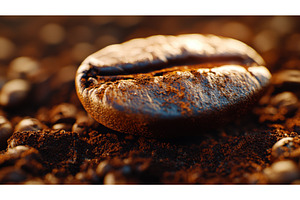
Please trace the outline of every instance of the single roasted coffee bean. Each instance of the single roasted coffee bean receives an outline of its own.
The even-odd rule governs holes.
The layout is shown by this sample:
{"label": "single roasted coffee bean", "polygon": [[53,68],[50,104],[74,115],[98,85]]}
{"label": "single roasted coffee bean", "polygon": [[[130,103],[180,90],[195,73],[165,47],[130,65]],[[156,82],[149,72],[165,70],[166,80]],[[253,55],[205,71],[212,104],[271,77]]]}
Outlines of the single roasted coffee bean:
{"label": "single roasted coffee bean", "polygon": [[81,65],[77,71],[75,82],[78,96],[87,112],[97,121],[111,129],[125,133],[164,137],[194,134],[199,134],[203,129],[216,127],[234,119],[241,114],[245,113],[260,96],[269,83],[271,76],[262,58],[251,48],[245,44],[236,40],[212,35],[187,34],[175,36],[164,36],[160,35],[139,39],[135,39],[121,44],[111,45],[89,56]]}
{"label": "single roasted coffee bean", "polygon": [[272,80],[272,84],[279,88],[281,88],[285,90],[293,90],[299,87],[300,85],[300,70],[293,69],[290,69],[286,70],[282,70],[276,73],[273,78]]}
{"label": "single roasted coffee bean", "polygon": [[8,148],[7,153],[12,155],[16,155],[15,156],[22,154],[21,153],[26,151],[29,150],[29,147],[22,145],[20,145],[12,148]]}
{"label": "single roasted coffee bean", "polygon": [[90,117],[86,115],[79,114],[77,117],[76,122],[73,124],[72,129],[73,132],[78,132],[76,133],[82,134],[86,129],[87,131],[88,127],[92,127],[95,123],[95,120]]}
{"label": "single roasted coffee bean", "polygon": [[28,81],[20,79],[14,79],[12,80],[7,82],[2,88],[0,92],[0,105],[1,105],[5,107],[9,107],[18,106],[24,102],[24,101],[27,97],[30,91],[31,87],[30,83]]}
{"label": "single roasted coffee bean", "polygon": [[52,129],[56,130],[60,130],[71,131],[72,129],[72,124],[62,123],[58,123],[54,125],[53,124]]}
{"label": "single roasted coffee bean", "polygon": [[51,123],[55,124],[60,123],[67,123],[72,124],[76,121],[76,117],[77,109],[74,105],[67,103],[62,103],[52,108],[52,109],[50,112],[50,119]]}
{"label": "single roasted coffee bean", "polygon": [[283,110],[283,109],[285,110],[281,112],[284,112],[286,116],[294,114],[297,111],[299,106],[299,102],[297,97],[294,93],[290,92],[282,92],[271,98],[270,103],[275,107]]}
{"label": "single roasted coffee bean", "polygon": [[30,80],[39,73],[40,67],[39,63],[35,60],[29,57],[18,57],[11,62],[9,66],[7,76],[11,79],[23,79]]}
{"label": "single roasted coffee bean", "polygon": [[272,159],[277,159],[281,157],[288,157],[290,154],[295,148],[294,142],[292,137],[285,137],[287,138],[283,138],[275,143],[272,148],[272,152],[271,153]]}
{"label": "single roasted coffee bean", "polygon": [[15,130],[16,131],[36,131],[41,130],[46,127],[44,126],[46,125],[44,125],[38,120],[34,118],[26,118],[22,120],[16,125]]}
{"label": "single roasted coffee bean", "polygon": [[266,176],[267,176],[269,184],[270,183],[281,183],[279,184],[286,183],[290,183],[298,179],[300,174],[296,163],[291,160],[283,160],[274,163],[263,171]]}

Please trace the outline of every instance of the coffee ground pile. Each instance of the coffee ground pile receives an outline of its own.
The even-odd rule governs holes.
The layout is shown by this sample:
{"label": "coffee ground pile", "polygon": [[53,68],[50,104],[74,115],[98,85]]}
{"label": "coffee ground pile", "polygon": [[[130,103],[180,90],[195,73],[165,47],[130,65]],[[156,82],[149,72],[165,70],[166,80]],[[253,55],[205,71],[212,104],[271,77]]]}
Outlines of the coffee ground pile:
{"label": "coffee ground pile", "polygon": [[[145,17],[136,17],[0,17],[0,183],[21,184],[236,184],[240,183],[247,184],[300,184],[300,108],[300,34],[300,17]],[[253,47],[265,60],[272,75],[271,84],[264,95],[246,115],[222,127],[213,127],[209,130],[199,130],[199,136],[161,139],[125,134],[111,130],[98,123],[89,116],[83,108],[77,97],[74,84],[76,70],[85,57],[109,44],[118,43],[137,37],[145,37],[156,34],[181,34],[183,33],[210,33],[234,38],[240,40]]]}

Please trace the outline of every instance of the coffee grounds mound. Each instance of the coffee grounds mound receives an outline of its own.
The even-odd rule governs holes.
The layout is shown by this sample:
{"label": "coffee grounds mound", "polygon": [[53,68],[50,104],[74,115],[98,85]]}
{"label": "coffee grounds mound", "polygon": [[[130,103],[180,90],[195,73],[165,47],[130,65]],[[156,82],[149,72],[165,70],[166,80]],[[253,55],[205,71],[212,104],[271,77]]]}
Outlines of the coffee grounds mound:
{"label": "coffee grounds mound", "polygon": [[[224,132],[211,138],[200,138],[166,141],[122,134],[102,127],[98,130],[91,132],[83,137],[76,133],[50,130],[15,132],[8,141],[9,149],[20,145],[32,148],[40,155],[40,159],[35,160],[36,164],[33,169],[38,166],[44,170],[25,171],[26,177],[31,177],[22,181],[31,183],[33,177],[40,178],[39,183],[72,184],[96,183],[101,184],[127,184],[164,183],[168,184],[223,183],[251,183],[255,181],[248,178],[255,173],[262,173],[262,170],[270,165],[270,152],[273,145],[282,137],[295,137],[298,133],[286,131],[282,128],[271,128],[250,131],[238,136],[231,135]],[[18,158],[9,157],[7,152],[0,156],[0,160],[6,160],[0,166],[14,165],[16,172],[23,169],[14,164]],[[265,183],[265,179],[259,178],[255,182]],[[9,180],[2,178],[1,183],[9,182]],[[7,173],[1,169],[0,173]],[[24,152],[29,154],[29,149]],[[53,177],[49,180],[50,173]]]}

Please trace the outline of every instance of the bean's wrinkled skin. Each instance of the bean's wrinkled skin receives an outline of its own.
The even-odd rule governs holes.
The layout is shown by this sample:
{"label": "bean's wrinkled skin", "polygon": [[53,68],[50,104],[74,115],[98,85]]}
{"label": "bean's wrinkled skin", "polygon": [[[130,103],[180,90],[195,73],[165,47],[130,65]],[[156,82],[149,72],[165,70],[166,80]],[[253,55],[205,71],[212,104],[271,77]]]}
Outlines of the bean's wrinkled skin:
{"label": "bean's wrinkled skin", "polygon": [[271,76],[270,72],[265,68],[263,59],[251,48],[245,44],[236,40],[212,35],[186,34],[175,36],[165,36],[159,35],[141,39],[134,39],[124,43],[109,46],[91,55],[83,61],[76,74],[76,91],[84,107],[96,121],[114,130],[126,133],[148,136],[169,137],[185,134],[199,134],[203,128],[214,127],[234,119],[248,109],[260,96],[269,83]]}

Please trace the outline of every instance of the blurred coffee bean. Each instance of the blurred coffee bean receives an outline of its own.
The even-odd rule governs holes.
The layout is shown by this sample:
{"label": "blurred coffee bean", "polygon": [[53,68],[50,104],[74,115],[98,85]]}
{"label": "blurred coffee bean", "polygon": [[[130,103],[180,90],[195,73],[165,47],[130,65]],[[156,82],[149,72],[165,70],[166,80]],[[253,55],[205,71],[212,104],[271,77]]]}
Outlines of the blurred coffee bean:
{"label": "blurred coffee bean", "polygon": [[0,115],[0,150],[5,149],[7,146],[7,139],[11,136],[13,132],[13,128],[11,124],[5,117]]}
{"label": "blurred coffee bean", "polygon": [[53,23],[48,23],[50,24],[47,24],[40,29],[39,35],[40,37],[45,43],[50,44],[58,44],[62,42],[65,38],[65,31],[63,27],[61,25]]}
{"label": "blurred coffee bean", "polygon": [[28,81],[20,79],[14,79],[12,80],[7,82],[2,88],[0,92],[0,105],[7,107],[17,106],[24,102],[25,99],[27,98],[30,91],[31,87]]}
{"label": "blurred coffee bean", "polygon": [[294,93],[290,92],[282,92],[282,93],[275,95],[277,96],[272,97],[270,101],[271,105],[272,105],[278,108],[285,108],[286,110],[286,115],[294,114],[298,109],[299,105],[299,102],[297,97]]}
{"label": "blurred coffee bean", "polygon": [[11,167],[7,167],[0,169],[0,182],[3,183],[8,183],[12,184],[21,183],[27,179],[27,176],[23,170],[17,168]]}
{"label": "blurred coffee bean", "polygon": [[22,145],[20,145],[12,148],[8,148],[7,152],[6,153],[16,156],[21,154],[21,153],[26,151],[30,149],[29,147]]}
{"label": "blurred coffee bean", "polygon": [[125,177],[120,173],[122,172],[116,171],[113,172],[109,172],[109,173],[105,175],[103,183],[106,185],[125,184],[128,184],[128,182]]}
{"label": "blurred coffee bean", "polygon": [[274,74],[273,77],[273,79],[271,81],[275,86],[282,89],[289,90],[297,89],[300,85],[300,70],[294,70],[290,69],[288,70],[283,70]]}
{"label": "blurred coffee bean", "polygon": [[56,123],[58,124],[54,124],[52,127],[52,129],[59,130],[71,131],[72,129],[72,125],[71,124],[63,123]]}
{"label": "blurred coffee bean", "polygon": [[277,159],[281,157],[288,157],[292,150],[293,151],[295,148],[293,141],[293,138],[289,137],[285,137],[287,138],[282,138],[282,139],[278,141],[273,145],[271,155],[273,159]]}
{"label": "blurred coffee bean", "polygon": [[38,120],[34,118],[26,118],[22,120],[16,125],[15,130],[16,131],[36,131],[41,130],[46,126],[44,125]]}
{"label": "blurred coffee bean", "polygon": [[97,167],[96,170],[97,175],[101,177],[104,177],[107,173],[113,169],[113,167],[111,166],[107,160],[103,160],[105,161],[100,162]]}
{"label": "blurred coffee bean", "polygon": [[35,59],[28,57],[18,57],[11,62],[8,69],[8,73],[7,75],[9,79],[29,79],[33,77],[33,76],[37,74],[40,68],[39,64]]}
{"label": "blurred coffee bean", "polygon": [[45,175],[44,179],[47,185],[48,184],[59,184],[59,179],[52,174],[53,173],[49,173]]}
{"label": "blurred coffee bean", "polygon": [[273,163],[270,167],[269,167],[264,170],[264,173],[267,177],[269,182],[272,183],[290,183],[293,181],[298,179],[299,177],[299,171],[296,163],[290,160],[284,160]]}
{"label": "blurred coffee bean", "polygon": [[15,50],[15,46],[9,39],[2,37],[0,37],[0,60],[2,60],[9,59],[13,54]]}
{"label": "blurred coffee bean", "polygon": [[63,103],[61,104],[56,106],[51,109],[50,114],[50,122],[53,124],[64,123],[73,124],[76,120],[77,109],[74,105],[67,103]]}
{"label": "blurred coffee bean", "polygon": [[73,124],[72,131],[80,134],[84,133],[82,132],[89,127],[93,126],[93,125],[95,122],[95,120],[91,118],[92,117],[86,115],[80,114],[81,115],[77,116],[76,122]]}

